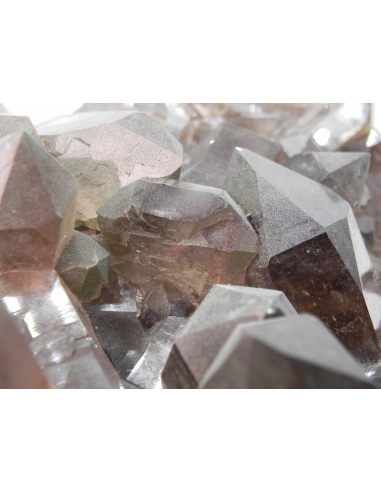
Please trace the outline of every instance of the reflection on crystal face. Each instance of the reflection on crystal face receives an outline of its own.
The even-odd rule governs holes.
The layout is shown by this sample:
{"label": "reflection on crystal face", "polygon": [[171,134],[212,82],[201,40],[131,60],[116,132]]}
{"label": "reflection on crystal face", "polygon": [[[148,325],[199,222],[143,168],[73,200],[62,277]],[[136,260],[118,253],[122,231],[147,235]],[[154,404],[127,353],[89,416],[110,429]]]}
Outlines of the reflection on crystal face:
{"label": "reflection on crystal face", "polygon": [[[352,211],[350,205],[330,189],[247,150],[236,151],[233,156],[224,187],[251,217],[261,241],[260,251],[247,273],[247,282],[254,287],[275,288],[284,292],[298,312],[310,312],[320,317],[361,362],[379,360],[381,352],[374,330],[380,326],[381,304],[374,303],[374,298],[362,280],[371,272],[371,264]],[[236,176],[245,176],[245,180],[239,180]]]}
{"label": "reflection on crystal face", "polygon": [[259,239],[240,209],[223,190],[170,180],[150,179],[143,179],[122,189],[103,207],[98,211],[98,221],[102,234],[104,247],[110,252],[112,268],[118,273],[148,292],[160,284],[165,284],[180,291],[191,303],[197,304],[215,283],[222,283],[240,285],[244,284],[246,268],[257,255]]}
{"label": "reflection on crystal face", "polygon": [[[20,330],[43,371],[54,387],[82,388],[89,387],[119,388],[119,378],[104,353],[99,347],[90,322],[76,299],[66,290],[58,276],[54,271],[39,272],[39,278],[32,272],[14,273],[2,276],[0,294],[3,298],[9,312],[21,321]],[[86,339],[86,347],[82,351],[79,342]],[[92,363],[83,366],[81,361],[90,358]],[[99,381],[95,381],[94,370],[102,377]],[[39,290],[33,285],[34,281],[38,283]]]}
{"label": "reflection on crystal face", "polygon": [[77,212],[77,225],[84,225],[97,230],[96,210],[122,187],[144,177],[171,177],[179,173],[182,163],[182,146],[160,122],[143,113],[114,111],[115,112],[91,112],[77,113],[57,118],[37,127],[40,136],[46,148],[71,173],[77,178],[79,185],[79,200]]}
{"label": "reflection on crystal face", "polygon": [[364,377],[360,368],[354,359],[328,330],[321,321],[311,315],[302,315],[294,317],[282,317],[260,323],[245,323],[237,326],[214,361],[200,385],[201,388],[217,389],[221,388],[230,389],[289,388],[372,388],[371,382]]}

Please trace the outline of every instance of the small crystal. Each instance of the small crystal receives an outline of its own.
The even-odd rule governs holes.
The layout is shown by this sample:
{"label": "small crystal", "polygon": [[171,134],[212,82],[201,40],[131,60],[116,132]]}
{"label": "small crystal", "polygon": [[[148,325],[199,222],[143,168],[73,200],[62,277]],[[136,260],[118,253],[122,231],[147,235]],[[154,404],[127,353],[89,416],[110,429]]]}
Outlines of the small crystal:
{"label": "small crystal", "polygon": [[128,381],[133,383],[138,386],[145,389],[152,389],[160,387],[160,381],[162,373],[175,340],[182,332],[185,326],[187,320],[182,317],[171,317],[166,318],[154,326],[150,335],[150,339],[146,351],[129,376]]}
{"label": "small crystal", "polygon": [[329,331],[320,320],[309,314],[292,317],[284,317],[259,323],[245,323],[238,326],[231,335],[211,366],[200,385],[201,388],[231,389],[306,388],[372,388],[370,381],[365,377],[355,360]]}
{"label": "small crystal", "polygon": [[56,269],[69,288],[77,297],[82,302],[88,302],[100,296],[102,287],[107,284],[108,278],[110,259],[110,254],[88,235],[75,231],[71,240],[65,249],[57,262]]}

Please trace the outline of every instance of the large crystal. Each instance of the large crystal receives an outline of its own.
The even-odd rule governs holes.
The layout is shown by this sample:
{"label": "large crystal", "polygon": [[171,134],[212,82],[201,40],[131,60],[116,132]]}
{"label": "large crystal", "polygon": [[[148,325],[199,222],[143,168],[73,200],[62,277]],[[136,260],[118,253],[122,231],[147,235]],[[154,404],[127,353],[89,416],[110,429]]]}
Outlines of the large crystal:
{"label": "large crystal", "polygon": [[145,352],[128,377],[128,381],[133,383],[141,388],[148,389],[160,388],[161,375],[162,373],[175,340],[182,332],[185,326],[187,320],[180,317],[168,317],[155,325],[152,330],[147,348]]}
{"label": "large crystal", "polygon": [[143,354],[147,346],[149,337],[137,318],[138,310],[136,303],[132,301],[128,301],[124,303],[115,305],[108,304],[97,306],[91,306],[87,311],[98,339],[102,347],[105,351],[114,365],[122,379],[126,379],[131,371]]}
{"label": "large crystal", "polygon": [[74,235],[57,262],[56,269],[69,288],[77,297],[82,302],[88,302],[100,296],[102,287],[107,284],[109,271],[110,257],[109,253],[103,248],[91,237],[78,231],[74,231]]}
{"label": "large crystal", "polygon": [[9,112],[7,108],[1,103],[0,104],[0,115],[7,114],[9,114]]}
{"label": "large crystal", "polygon": [[0,138],[4,137],[18,131],[23,131],[28,132],[37,144],[42,145],[42,143],[38,135],[36,130],[31,121],[29,117],[25,116],[7,115],[0,115]]}
{"label": "large crystal", "polygon": [[68,172],[40,145],[36,143],[28,133],[21,131],[0,139],[0,271],[51,269],[73,234],[78,185],[76,179]]}
{"label": "large crystal", "polygon": [[164,384],[169,388],[196,388],[224,344],[236,326],[240,323],[250,321],[257,321],[270,317],[296,315],[296,311],[282,292],[271,290],[242,287],[215,285],[210,291],[191,318],[182,333],[177,339],[169,357],[163,375]]}
{"label": "large crystal", "polygon": [[46,377],[43,373],[19,330],[17,319],[9,314],[0,300],[0,389],[49,389],[50,385]]}
{"label": "large crystal", "polygon": [[280,145],[270,140],[242,127],[226,123],[223,123],[204,138],[193,152],[189,161],[184,164],[181,175],[181,181],[189,182],[221,188],[223,184],[229,164],[231,158],[235,147],[246,148],[275,161],[284,162],[285,159]]}
{"label": "large crystal", "polygon": [[46,271],[30,272],[18,272],[4,273],[0,275],[0,295],[8,311],[19,319],[21,333],[45,374],[55,388],[120,388],[119,378],[115,370],[99,344],[87,315],[76,299],[66,288],[55,271]]}
{"label": "large crystal", "polygon": [[186,318],[192,314],[194,310],[194,305],[176,289],[162,284],[161,284],[156,287],[147,295],[142,304],[139,319],[145,328],[151,328],[160,321],[168,317],[177,317]]}
{"label": "large crystal", "polygon": [[83,112],[57,118],[37,127],[44,144],[51,154],[76,177],[79,183],[79,198],[77,214],[77,225],[85,225],[91,228],[98,229],[96,210],[100,207],[123,186],[145,177],[178,177],[182,163],[182,146],[160,122],[143,113],[114,111],[116,112]]}
{"label": "large crystal", "polygon": [[247,150],[236,150],[233,156],[224,187],[249,216],[260,238],[260,253],[248,270],[247,282],[254,287],[274,288],[283,291],[298,312],[308,312],[321,318],[360,362],[377,360],[381,355],[381,350],[374,330],[380,328],[381,312],[380,296],[375,288],[371,264],[350,205],[332,190],[303,176]]}
{"label": "large crystal", "polygon": [[364,189],[367,179],[370,162],[370,153],[341,152],[311,152],[297,155],[287,161],[284,166],[307,177],[327,186],[337,193],[350,203],[355,210],[359,208]]}
{"label": "large crystal", "polygon": [[258,323],[245,323],[238,326],[231,335],[211,366],[200,385],[201,388],[218,389],[261,389],[274,388],[278,389],[309,388],[372,388],[370,381],[365,377],[356,361],[329,331],[320,320],[310,315],[301,315],[294,317],[284,317]]}
{"label": "large crystal", "polygon": [[131,103],[84,103],[79,109],[75,111],[75,113],[86,112],[97,112],[108,111],[106,112],[115,111],[128,111],[132,109]]}
{"label": "large crystal", "polygon": [[157,179],[143,179],[122,189],[105,204],[98,212],[98,222],[102,233],[103,245],[111,253],[111,265],[116,272],[148,292],[161,283],[174,287],[192,302],[198,304],[215,283],[242,285],[245,280],[246,269],[256,256],[259,248],[258,237],[240,209],[226,192],[213,188],[171,180]]}

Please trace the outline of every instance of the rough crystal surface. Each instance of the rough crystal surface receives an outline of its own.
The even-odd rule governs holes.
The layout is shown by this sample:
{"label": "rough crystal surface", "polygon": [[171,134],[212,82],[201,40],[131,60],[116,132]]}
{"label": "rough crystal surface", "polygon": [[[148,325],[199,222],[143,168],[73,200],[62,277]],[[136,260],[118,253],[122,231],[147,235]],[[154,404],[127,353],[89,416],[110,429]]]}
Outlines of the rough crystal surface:
{"label": "rough crystal surface", "polygon": [[100,296],[102,287],[108,282],[108,278],[110,262],[110,254],[91,237],[78,231],[74,231],[74,235],[57,262],[56,269],[69,288],[77,297],[82,302],[88,302]]}
{"label": "rough crystal surface", "polygon": [[102,347],[112,362],[122,379],[126,379],[129,374],[143,354],[147,346],[149,337],[137,318],[138,310],[136,303],[132,301],[128,301],[124,303],[115,305],[108,304],[97,306],[91,306],[87,311],[98,339]]}
{"label": "rough crystal surface", "polygon": [[235,327],[241,322],[254,321],[280,316],[293,316],[297,313],[284,294],[278,291],[245,287],[215,285],[210,291],[191,318],[182,333],[176,340],[167,362],[163,375],[163,379],[167,388],[196,388]]}
{"label": "rough crystal surface", "polygon": [[4,137],[18,131],[24,131],[30,134],[34,141],[40,145],[42,145],[41,139],[39,137],[36,130],[31,121],[29,117],[25,116],[7,115],[0,115],[0,138]]}
{"label": "rough crystal surface", "polygon": [[258,237],[240,209],[226,192],[213,188],[170,180],[156,179],[143,179],[122,189],[105,204],[98,212],[98,221],[102,234],[104,247],[111,253],[111,265],[116,272],[148,292],[161,283],[177,289],[192,302],[197,304],[215,283],[242,285],[245,280],[246,269],[258,253]]}
{"label": "rough crystal surface", "polygon": [[160,321],[170,316],[172,317],[187,318],[194,312],[194,305],[176,289],[162,284],[160,284],[151,291],[145,298],[142,304],[139,318],[144,327],[148,329],[151,328]]}
{"label": "rough crystal surface", "polygon": [[179,175],[182,162],[182,146],[160,122],[143,113],[114,111],[115,112],[83,112],[57,118],[36,127],[45,146],[52,155],[77,178],[79,185],[79,200],[77,214],[77,225],[85,225],[91,228],[98,229],[96,210],[100,207],[123,186],[145,177],[170,177]]}
{"label": "rough crystal surface", "polygon": [[55,388],[119,388],[119,378],[114,368],[99,345],[87,315],[75,297],[68,291],[55,271],[47,271],[31,272],[18,272],[4,273],[0,275],[0,295],[8,311],[19,319],[21,333],[45,374]]}
{"label": "rough crystal surface", "polygon": [[194,151],[189,161],[184,163],[181,175],[181,181],[189,182],[221,188],[224,182],[229,163],[235,147],[246,148],[275,161],[284,162],[284,157],[280,145],[242,127],[226,123],[222,123],[211,133],[206,135]]}
{"label": "rough crystal surface", "polygon": [[283,166],[316,181],[330,188],[341,196],[351,204],[354,210],[359,209],[364,191],[369,169],[370,161],[370,153],[343,152],[312,152],[297,155],[287,161]]}
{"label": "rough crystal surface", "polygon": [[9,314],[0,300],[0,389],[47,389],[51,387],[46,377],[43,373],[19,330],[17,319]]}
{"label": "rough crystal surface", "polygon": [[252,286],[278,289],[284,292],[298,312],[309,312],[321,318],[360,362],[379,360],[381,353],[374,329],[379,329],[381,316],[380,296],[375,289],[371,263],[349,204],[330,189],[247,150],[235,151],[233,156],[224,187],[249,216],[260,238],[260,253],[248,270],[247,281]]}
{"label": "rough crystal surface", "polygon": [[170,316],[156,324],[152,329],[146,351],[134,368],[128,377],[128,381],[133,383],[138,386],[145,389],[154,389],[160,387],[162,373],[175,340],[182,332],[186,324],[187,320],[183,318]]}
{"label": "rough crystal surface", "polygon": [[42,146],[37,144],[28,133],[21,131],[0,139],[0,271],[51,269],[73,234],[78,185],[74,177],[63,168]]}
{"label": "rough crystal surface", "polygon": [[370,381],[365,378],[356,360],[352,357],[319,319],[309,314],[292,317],[284,317],[258,323],[245,323],[237,326],[216,358],[200,384],[200,388],[219,389],[253,389],[282,388],[286,389],[301,388],[372,388]]}

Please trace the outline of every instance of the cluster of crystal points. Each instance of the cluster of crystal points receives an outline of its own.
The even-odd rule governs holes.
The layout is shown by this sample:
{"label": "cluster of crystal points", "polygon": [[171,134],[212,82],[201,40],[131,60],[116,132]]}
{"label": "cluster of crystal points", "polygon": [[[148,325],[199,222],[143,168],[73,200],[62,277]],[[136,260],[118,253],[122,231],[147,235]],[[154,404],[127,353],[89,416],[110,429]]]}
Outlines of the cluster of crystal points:
{"label": "cluster of crystal points", "polygon": [[73,114],[58,117],[35,128],[28,117],[13,115],[0,103],[0,388],[116,388],[123,389],[184,388],[381,388],[381,141],[370,123],[371,106],[367,103],[269,104],[257,103],[86,103]]}

